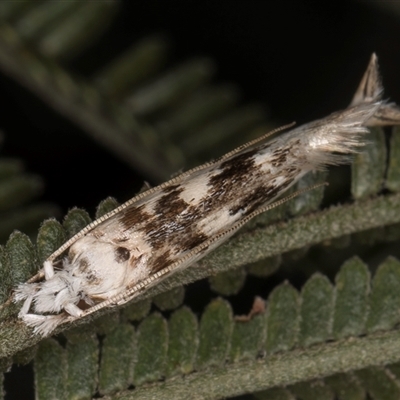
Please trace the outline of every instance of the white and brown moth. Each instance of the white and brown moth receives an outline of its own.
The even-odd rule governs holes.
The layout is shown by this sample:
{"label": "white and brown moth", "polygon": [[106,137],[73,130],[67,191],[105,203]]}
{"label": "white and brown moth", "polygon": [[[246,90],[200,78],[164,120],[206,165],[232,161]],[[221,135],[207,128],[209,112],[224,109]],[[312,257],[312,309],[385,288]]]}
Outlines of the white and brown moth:
{"label": "white and brown moth", "polygon": [[357,152],[364,143],[363,136],[368,131],[367,126],[397,124],[400,120],[400,110],[394,105],[380,101],[382,89],[378,73],[376,56],[372,55],[371,61],[351,104],[348,108],[292,130],[270,141],[265,141],[268,135],[242,146],[218,159],[184,173],[161,185],[145,191],[89,225],[67,242],[47,259],[39,273],[26,283],[21,284],[15,289],[14,302],[25,300],[19,315],[27,325],[34,327],[35,333],[47,336],[58,326],[84,317],[102,308],[119,306],[128,302],[175,271],[185,268],[211,251],[231,236],[245,223],[255,216],[271,207],[271,203],[308,172],[328,165],[348,162],[348,154]]}

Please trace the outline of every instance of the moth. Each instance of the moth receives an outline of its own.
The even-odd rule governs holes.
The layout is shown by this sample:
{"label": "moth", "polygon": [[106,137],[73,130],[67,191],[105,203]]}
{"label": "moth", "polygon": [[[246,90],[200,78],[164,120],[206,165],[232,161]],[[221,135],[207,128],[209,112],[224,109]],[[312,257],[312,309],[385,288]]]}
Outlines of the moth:
{"label": "moth", "polygon": [[377,57],[373,55],[349,108],[291,130],[272,140],[267,140],[268,134],[236,149],[216,160],[197,167],[142,193],[90,224],[69,240],[47,259],[38,274],[15,289],[13,301],[24,301],[18,316],[38,334],[46,337],[59,326],[85,317],[103,308],[117,307],[128,302],[169,275],[192,264],[224,242],[248,221],[276,204],[276,199],[308,172],[330,165],[349,162],[348,155],[359,151],[366,141],[362,138],[368,131],[368,126],[397,124],[400,120],[400,108],[381,101],[382,88],[378,72]]}

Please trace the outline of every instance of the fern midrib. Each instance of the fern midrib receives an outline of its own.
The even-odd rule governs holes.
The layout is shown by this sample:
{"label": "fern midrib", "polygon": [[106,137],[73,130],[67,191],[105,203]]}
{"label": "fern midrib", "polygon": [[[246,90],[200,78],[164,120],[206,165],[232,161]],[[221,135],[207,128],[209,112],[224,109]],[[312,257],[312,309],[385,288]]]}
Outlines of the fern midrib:
{"label": "fern midrib", "polygon": [[261,360],[244,361],[225,365],[194,373],[148,386],[141,387],[134,390],[121,392],[112,396],[106,396],[102,400],[148,400],[161,397],[165,400],[203,399],[212,400],[263,390],[280,385],[290,385],[297,382],[326,377],[338,373],[361,369],[367,367],[393,363],[400,360],[400,331],[395,330],[390,332],[376,333],[363,337],[351,338],[344,340],[316,345],[306,349],[299,349],[269,356]]}

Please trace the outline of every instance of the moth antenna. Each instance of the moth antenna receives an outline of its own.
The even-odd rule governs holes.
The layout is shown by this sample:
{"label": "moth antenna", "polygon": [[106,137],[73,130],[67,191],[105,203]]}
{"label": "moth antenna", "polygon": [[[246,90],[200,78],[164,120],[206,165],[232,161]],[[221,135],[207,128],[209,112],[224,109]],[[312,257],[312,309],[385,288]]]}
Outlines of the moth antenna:
{"label": "moth antenna", "polygon": [[238,153],[255,145],[265,141],[268,137],[269,138],[275,134],[291,128],[296,125],[296,122],[291,122],[291,123],[281,126],[270,131],[260,137],[253,140],[244,144],[225,154],[217,160],[220,162]]}
{"label": "moth antenna", "polygon": [[272,203],[262,207],[256,210],[250,214],[245,218],[247,222],[254,217],[260,214],[270,210],[279,206],[295,198],[300,195],[318,188],[324,186],[329,186],[329,182],[321,182],[323,183],[318,183],[310,186],[303,189],[298,190],[289,195],[286,196]]}

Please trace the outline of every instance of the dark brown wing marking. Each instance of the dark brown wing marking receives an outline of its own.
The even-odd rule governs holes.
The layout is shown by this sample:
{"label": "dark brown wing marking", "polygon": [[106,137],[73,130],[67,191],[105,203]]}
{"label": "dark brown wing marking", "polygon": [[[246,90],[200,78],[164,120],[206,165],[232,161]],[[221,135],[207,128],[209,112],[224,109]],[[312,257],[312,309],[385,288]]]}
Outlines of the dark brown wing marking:
{"label": "dark brown wing marking", "polygon": [[151,273],[153,274],[163,269],[172,262],[170,258],[171,254],[171,249],[167,249],[162,255],[156,257],[152,257],[149,261],[149,265],[151,266]]}
{"label": "dark brown wing marking", "polygon": [[130,206],[125,209],[121,212],[121,216],[119,217],[119,221],[126,230],[132,229],[136,225],[140,224],[153,217],[152,215],[145,210],[145,204],[138,206]]}

